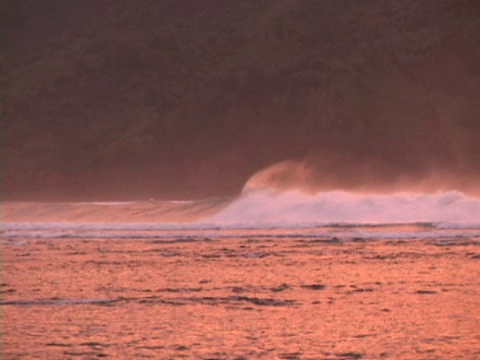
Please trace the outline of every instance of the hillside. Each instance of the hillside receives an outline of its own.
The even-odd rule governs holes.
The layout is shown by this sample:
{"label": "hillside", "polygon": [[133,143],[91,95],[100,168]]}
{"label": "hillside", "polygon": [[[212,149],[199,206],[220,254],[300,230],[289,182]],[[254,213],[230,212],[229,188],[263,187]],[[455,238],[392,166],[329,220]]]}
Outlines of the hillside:
{"label": "hillside", "polygon": [[2,32],[6,51],[3,58],[2,115],[3,196],[7,199],[79,199],[192,198],[238,194],[246,180],[257,170],[286,159],[307,159],[314,164],[320,182],[324,173],[330,187],[353,188],[369,183],[382,184],[404,177],[419,181],[432,173],[443,176],[443,186],[469,190],[480,182],[480,4],[475,0],[436,0],[389,2],[380,0],[344,1],[325,0],[159,1],[21,1],[2,1]]}

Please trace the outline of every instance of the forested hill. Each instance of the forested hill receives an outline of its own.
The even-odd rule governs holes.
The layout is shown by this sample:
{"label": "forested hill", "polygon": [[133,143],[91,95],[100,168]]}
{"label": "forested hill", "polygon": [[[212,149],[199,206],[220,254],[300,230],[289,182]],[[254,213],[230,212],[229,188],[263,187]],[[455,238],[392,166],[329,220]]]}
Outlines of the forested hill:
{"label": "forested hill", "polygon": [[289,0],[201,0],[103,0],[69,1],[3,0],[1,18],[3,42],[2,75],[2,194],[4,199],[81,199],[184,198],[238,194],[247,178],[261,168],[286,159],[338,159],[338,166],[328,166],[329,177],[337,180],[338,188],[355,186],[356,172],[368,167],[380,182],[407,176],[420,179],[430,171],[446,174],[453,187],[468,187],[480,178],[480,4],[479,0]]}

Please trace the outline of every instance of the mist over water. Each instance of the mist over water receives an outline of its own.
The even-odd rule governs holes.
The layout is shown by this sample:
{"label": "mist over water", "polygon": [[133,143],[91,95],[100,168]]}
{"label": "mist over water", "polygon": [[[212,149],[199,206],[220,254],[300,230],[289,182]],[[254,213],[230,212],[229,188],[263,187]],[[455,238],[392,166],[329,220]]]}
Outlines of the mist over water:
{"label": "mist over water", "polygon": [[[273,165],[253,175],[246,183],[242,194],[226,208],[212,217],[211,221],[223,223],[248,223],[256,225],[278,223],[286,224],[305,223],[366,223],[451,222],[480,222],[480,199],[455,190],[436,190],[431,179],[412,181],[392,181],[389,186],[385,183],[374,192],[375,185],[373,181],[362,183],[362,179],[353,179],[357,185],[355,189],[339,190],[330,183],[328,173],[320,173],[313,163],[304,162],[285,161]],[[430,193],[424,190],[430,188]]]}
{"label": "mist over water", "polygon": [[421,194],[429,194],[455,191],[479,197],[479,183],[477,178],[443,170],[439,166],[434,167],[425,165],[414,171],[408,171],[399,169],[371,159],[365,159],[359,160],[326,152],[326,154],[307,157],[303,160],[287,160],[275,163],[255,173],[249,178],[244,187],[243,192],[258,189],[272,189],[280,191],[297,190],[303,192],[314,194],[322,192],[341,191],[376,194],[388,194],[409,192]]}
{"label": "mist over water", "polygon": [[427,180],[422,184],[419,180],[416,187],[404,180],[403,187],[397,182],[375,191],[372,183],[357,180],[358,187],[351,189],[340,189],[327,181],[323,181],[317,168],[306,162],[285,161],[266,168],[254,174],[246,183],[241,194],[235,198],[212,198],[188,201],[165,201],[152,199],[148,201],[114,202],[11,203],[6,207],[8,220],[2,227],[4,237],[19,238],[70,238],[163,239],[267,237],[271,238],[298,237],[302,238],[383,239],[460,239],[480,237],[480,198],[455,190],[442,190],[433,186],[430,192],[425,191]]}

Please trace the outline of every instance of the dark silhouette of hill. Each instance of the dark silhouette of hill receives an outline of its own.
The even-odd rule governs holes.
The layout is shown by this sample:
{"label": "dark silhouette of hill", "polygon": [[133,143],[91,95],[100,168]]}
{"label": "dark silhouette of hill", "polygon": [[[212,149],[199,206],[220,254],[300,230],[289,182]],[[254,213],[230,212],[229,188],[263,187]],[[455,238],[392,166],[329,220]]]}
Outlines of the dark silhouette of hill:
{"label": "dark silhouette of hill", "polygon": [[2,115],[3,196],[7,199],[109,199],[157,197],[181,198],[236,194],[254,172],[285,159],[306,159],[315,165],[318,181],[327,187],[346,188],[385,186],[400,179],[415,182],[436,174],[441,177],[440,187],[474,190],[480,178],[480,5],[477,0],[411,0],[395,1],[371,0],[225,1],[221,0],[103,1],[7,1],[2,2],[1,21],[5,53],[3,57]]}

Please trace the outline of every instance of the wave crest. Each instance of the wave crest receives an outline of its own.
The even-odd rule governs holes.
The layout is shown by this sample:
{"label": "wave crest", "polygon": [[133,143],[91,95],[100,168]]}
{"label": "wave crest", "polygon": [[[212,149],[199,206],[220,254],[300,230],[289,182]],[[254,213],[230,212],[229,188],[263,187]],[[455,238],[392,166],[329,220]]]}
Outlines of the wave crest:
{"label": "wave crest", "polygon": [[478,222],[480,218],[480,200],[455,191],[432,194],[423,194],[403,192],[391,194],[366,194],[342,191],[333,191],[310,194],[296,190],[284,191],[269,189],[258,189],[248,188],[241,197],[209,219],[215,222],[265,224],[284,222],[289,223],[307,222],[322,223],[342,222],[355,223],[432,222]]}

